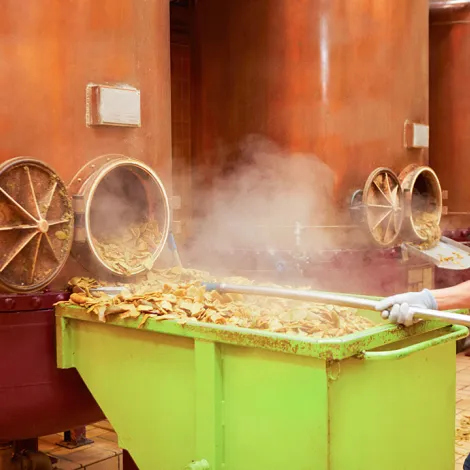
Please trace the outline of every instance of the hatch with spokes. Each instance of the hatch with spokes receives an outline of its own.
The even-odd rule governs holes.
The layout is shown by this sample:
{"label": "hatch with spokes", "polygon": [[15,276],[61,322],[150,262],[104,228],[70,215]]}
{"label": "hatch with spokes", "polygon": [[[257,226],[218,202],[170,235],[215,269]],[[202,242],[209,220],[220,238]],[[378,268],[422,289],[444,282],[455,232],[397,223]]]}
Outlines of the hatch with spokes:
{"label": "hatch with spokes", "polygon": [[68,258],[73,241],[73,215],[71,201],[67,194],[66,186],[53,170],[43,162],[29,158],[18,157],[4,162],[0,167],[0,289],[18,292],[30,292],[39,290],[49,284],[60,271]]}
{"label": "hatch with spokes", "polygon": [[376,168],[369,176],[362,191],[356,191],[353,197],[352,203],[352,209],[360,209],[363,221],[367,226],[372,237],[377,244],[383,247],[388,247],[396,243],[402,226],[404,213],[404,207],[403,192],[397,175],[391,170],[387,168]]}

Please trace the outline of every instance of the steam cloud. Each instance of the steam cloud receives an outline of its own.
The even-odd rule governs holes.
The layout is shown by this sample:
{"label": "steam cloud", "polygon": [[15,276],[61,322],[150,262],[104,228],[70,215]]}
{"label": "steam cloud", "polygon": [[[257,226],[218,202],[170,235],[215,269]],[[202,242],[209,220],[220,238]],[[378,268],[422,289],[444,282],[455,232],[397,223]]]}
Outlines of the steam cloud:
{"label": "steam cloud", "polygon": [[243,140],[233,153],[236,157],[215,176],[210,189],[199,184],[197,201],[204,201],[200,209],[200,215],[194,222],[194,236],[188,253],[193,265],[220,269],[222,261],[218,254],[242,250],[277,252],[281,250],[293,251],[299,248],[295,233],[296,224],[306,227],[301,236],[301,249],[307,251],[331,248],[331,242],[322,230],[315,230],[313,226],[325,225],[331,222],[334,212],[332,201],[334,174],[330,168],[315,156],[302,154],[289,154],[272,142],[260,136],[252,135]]}

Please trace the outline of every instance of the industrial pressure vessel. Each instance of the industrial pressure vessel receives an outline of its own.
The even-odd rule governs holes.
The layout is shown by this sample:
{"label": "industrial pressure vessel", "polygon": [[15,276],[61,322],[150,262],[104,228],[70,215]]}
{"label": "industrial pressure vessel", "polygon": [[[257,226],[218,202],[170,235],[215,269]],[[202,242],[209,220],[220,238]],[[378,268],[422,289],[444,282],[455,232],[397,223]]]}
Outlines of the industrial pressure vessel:
{"label": "industrial pressure vessel", "polygon": [[[427,165],[428,85],[428,0],[385,2],[381,0],[301,0],[233,1],[201,0],[196,4],[198,49],[198,151],[201,164],[208,162],[216,168],[224,163],[223,158],[237,159],[236,150],[223,155],[220,149],[235,148],[246,135],[257,134],[273,141],[289,153],[303,153],[315,155],[333,170],[336,184],[335,200],[340,204],[347,204],[354,189],[362,188],[370,173],[378,167],[387,167],[399,174],[409,164]],[[415,123],[424,125],[415,129],[415,140],[406,135]]]}
{"label": "industrial pressure vessel", "polygon": [[[325,179],[318,164],[318,174],[310,180],[313,191],[305,192],[305,198],[317,201],[304,225],[311,226],[310,239],[328,239],[330,247],[341,249],[362,248],[369,243],[353,230],[355,225],[365,226],[379,246],[388,247],[416,239],[415,201],[422,195],[430,202],[430,210],[439,222],[441,210],[441,190],[435,173],[428,168],[429,125],[428,120],[428,0],[385,2],[381,0],[302,0],[232,1],[202,0],[196,3],[195,110],[196,142],[198,170],[206,175],[205,184],[210,185],[221,176],[224,181],[231,172],[243,179],[243,167],[250,166],[246,159],[247,148],[256,153],[255,144],[245,138],[255,135],[278,147],[283,155],[289,157],[294,167],[300,153],[326,165],[331,171],[332,189],[327,198],[322,192]],[[279,209],[278,225],[294,224],[289,219],[294,211]],[[289,170],[276,168],[269,158],[265,161],[266,174],[278,171],[290,179]],[[362,217],[350,219],[349,207],[361,209]],[[301,170],[298,185],[309,186]],[[218,188],[210,197],[217,204]],[[320,234],[322,225],[327,227],[324,235]],[[260,171],[259,182],[267,176]]]}
{"label": "industrial pressure vessel", "polygon": [[452,229],[465,229],[470,227],[470,190],[466,176],[470,170],[468,151],[470,144],[470,97],[468,93],[468,85],[470,78],[470,65],[467,60],[470,50],[470,0],[431,0],[430,5],[430,116],[430,163],[437,173],[447,197],[447,214],[442,221],[446,227]]}
{"label": "industrial pressure vessel", "polygon": [[[86,269],[90,259],[112,275],[113,268],[99,257],[93,239],[93,223],[112,232],[128,222],[118,217],[117,198],[128,205],[128,213],[146,216],[158,212],[162,231],[152,255],[153,262],[165,244],[170,218],[167,190],[171,192],[170,28],[168,0],[139,1],[131,0],[74,1],[70,0],[20,1],[4,0],[0,20],[0,57],[2,72],[0,79],[0,247],[0,289],[8,294],[0,295],[0,354],[4,359],[0,366],[0,440],[29,438],[61,431],[101,419],[101,411],[76,372],[56,370],[54,302],[65,298],[65,292],[47,293],[43,290],[61,275],[59,286],[63,286],[68,278],[79,273],[81,266],[69,261],[73,239],[78,238],[77,258],[88,251]],[[143,266],[133,266],[135,273],[143,270]]]}

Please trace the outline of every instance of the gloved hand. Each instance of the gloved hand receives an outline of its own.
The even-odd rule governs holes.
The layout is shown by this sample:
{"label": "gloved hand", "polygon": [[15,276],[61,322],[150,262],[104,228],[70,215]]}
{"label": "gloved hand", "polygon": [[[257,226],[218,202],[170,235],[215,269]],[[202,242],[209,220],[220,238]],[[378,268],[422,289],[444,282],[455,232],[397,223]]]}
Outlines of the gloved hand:
{"label": "gloved hand", "polygon": [[402,324],[406,326],[414,324],[413,315],[410,311],[410,307],[417,307],[437,310],[438,306],[434,297],[430,291],[426,289],[420,292],[414,292],[397,295],[379,301],[375,309],[382,312],[382,318],[387,319],[392,323]]}

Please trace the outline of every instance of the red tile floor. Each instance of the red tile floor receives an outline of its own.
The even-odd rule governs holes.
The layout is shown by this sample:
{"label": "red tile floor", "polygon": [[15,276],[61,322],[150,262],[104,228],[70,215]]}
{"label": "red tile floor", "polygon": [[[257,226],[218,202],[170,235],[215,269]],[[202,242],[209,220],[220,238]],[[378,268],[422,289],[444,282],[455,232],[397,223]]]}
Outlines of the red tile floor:
{"label": "red tile floor", "polygon": [[[457,357],[457,380],[456,403],[456,426],[457,432],[455,454],[456,462],[455,469],[462,470],[464,460],[470,452],[470,424],[465,423],[466,416],[470,418],[470,358],[461,353]],[[466,437],[461,435],[468,432]]]}
{"label": "red tile floor", "polygon": [[40,438],[39,443],[39,450],[57,458],[58,462],[55,468],[57,470],[75,470],[79,469],[98,470],[122,470],[122,452],[117,443],[117,437],[108,421],[103,421],[87,427],[87,437],[95,442],[92,444],[74,449],[66,449],[57,445],[63,438],[63,434],[54,434]]}
{"label": "red tile floor", "polygon": [[[63,439],[63,435],[59,434],[42,437],[39,443],[40,450],[54,456],[59,459],[56,470],[76,470],[80,469],[97,470],[122,470],[122,452],[117,443],[117,437],[108,421],[103,421],[88,427],[87,436],[94,440],[93,444],[72,450],[59,447],[56,443]],[[455,470],[463,470],[463,462],[470,451],[470,358],[460,353],[457,357],[457,382],[456,405],[456,423],[457,435],[455,451]],[[464,422],[468,416],[468,423]]]}

